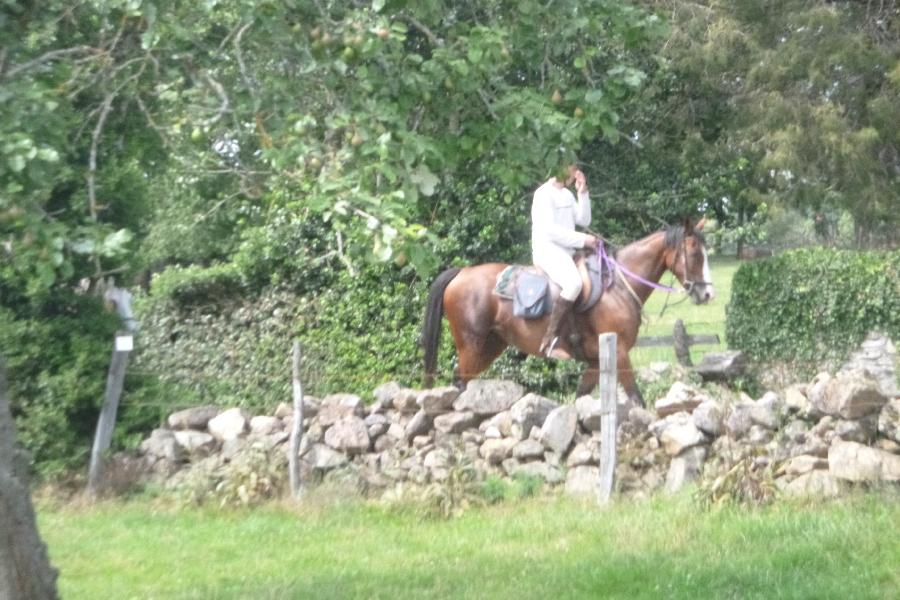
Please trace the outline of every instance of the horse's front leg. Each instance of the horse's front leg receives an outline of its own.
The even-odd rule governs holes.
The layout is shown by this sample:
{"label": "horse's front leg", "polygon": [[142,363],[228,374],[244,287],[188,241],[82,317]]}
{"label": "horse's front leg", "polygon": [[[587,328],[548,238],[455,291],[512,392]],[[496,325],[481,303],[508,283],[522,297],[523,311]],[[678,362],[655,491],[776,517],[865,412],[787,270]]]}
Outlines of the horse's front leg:
{"label": "horse's front leg", "polygon": [[634,404],[642,408],[646,408],[646,404],[637,384],[634,370],[631,363],[628,349],[621,348],[617,352],[617,368],[619,381],[622,385],[630,401]]}
{"label": "horse's front leg", "polygon": [[[628,350],[617,349],[617,375],[618,381],[623,387],[630,401],[635,405],[645,408],[646,404],[636,382],[635,375],[630,359]],[[588,366],[583,374],[577,389],[577,396],[589,395],[599,381],[599,367],[596,360],[588,361]]]}
{"label": "horse's front leg", "polygon": [[599,369],[595,361],[590,361],[582,376],[577,389],[577,397],[579,397],[590,394],[599,381]]}

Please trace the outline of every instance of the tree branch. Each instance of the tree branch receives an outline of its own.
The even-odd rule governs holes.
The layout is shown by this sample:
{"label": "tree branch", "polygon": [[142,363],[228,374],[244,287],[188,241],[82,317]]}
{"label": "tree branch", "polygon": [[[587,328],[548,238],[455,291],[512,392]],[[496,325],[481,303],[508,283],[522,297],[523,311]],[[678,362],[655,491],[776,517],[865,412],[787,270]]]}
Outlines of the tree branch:
{"label": "tree branch", "polygon": [[240,46],[242,37],[246,30],[250,27],[252,23],[248,22],[240,28],[234,38],[233,43],[235,49],[235,53],[241,75],[253,101],[253,110],[254,114],[259,112],[260,102],[254,85],[248,74]]}
{"label": "tree branch", "polygon": [[477,91],[479,96],[486,107],[493,120],[499,121],[499,117],[494,111],[490,103],[486,93],[481,87]]}
{"label": "tree branch", "polygon": [[96,184],[95,180],[97,161],[97,155],[100,137],[106,120],[116,95],[115,91],[107,95],[102,103],[98,119],[92,134],[92,140],[90,150],[87,180],[88,188],[89,213],[92,221],[96,222],[98,219],[98,209],[96,201]]}
{"label": "tree branch", "polygon": [[165,147],[171,150],[172,148],[170,141],[164,131],[156,122],[143,101],[139,93],[134,96],[139,108],[144,115],[149,126],[157,133]]}
{"label": "tree branch", "polygon": [[203,125],[207,127],[219,121],[230,109],[230,102],[223,86],[211,76],[208,72],[204,72],[203,76],[219,97],[221,101],[217,114],[203,122]]}
{"label": "tree branch", "polygon": [[4,73],[0,72],[0,76],[5,79],[11,79],[19,74],[29,70],[42,64],[56,59],[75,54],[80,54],[95,53],[97,50],[89,46],[77,46],[69,48],[50,51],[28,62],[13,66]]}
{"label": "tree branch", "polygon": [[420,21],[414,17],[409,15],[403,15],[400,17],[407,21],[423,34],[424,34],[431,44],[436,47],[439,47],[443,45],[443,41],[438,38],[429,28]]}
{"label": "tree branch", "polygon": [[349,259],[344,253],[343,245],[343,241],[341,233],[339,229],[336,233],[336,238],[338,246],[338,255],[340,260],[344,263],[352,277],[356,277],[356,271],[352,263]]}

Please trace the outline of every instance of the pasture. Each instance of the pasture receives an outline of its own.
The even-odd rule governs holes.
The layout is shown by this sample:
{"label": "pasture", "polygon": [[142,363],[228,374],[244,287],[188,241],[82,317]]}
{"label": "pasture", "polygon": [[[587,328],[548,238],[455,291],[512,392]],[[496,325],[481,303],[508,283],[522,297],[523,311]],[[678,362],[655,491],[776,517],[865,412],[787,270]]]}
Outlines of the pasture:
{"label": "pasture", "polygon": [[[726,347],[725,340],[725,308],[730,298],[731,281],[740,263],[736,258],[715,256],[710,259],[710,268],[717,297],[707,305],[695,305],[682,295],[668,295],[660,291],[653,292],[644,307],[644,317],[645,321],[640,330],[640,335],[671,336],[676,319],[682,319],[689,334],[719,334],[721,345],[701,345],[691,347],[691,356],[696,365],[705,352],[723,351]],[[636,347],[631,352],[632,363],[637,368],[644,367],[655,361],[676,362],[674,351],[671,347]],[[680,287],[672,274],[667,272],[659,283],[666,285]]]}
{"label": "pasture", "polygon": [[38,518],[54,564],[61,569],[59,589],[65,600],[134,599],[455,598],[863,598],[882,599],[900,596],[900,501],[885,494],[876,493],[822,505],[783,504],[755,510],[728,508],[704,512],[686,495],[634,503],[622,502],[607,509],[559,497],[545,497],[471,510],[453,521],[423,520],[415,512],[390,510],[380,505],[310,498],[304,506],[272,505],[245,511],[164,508],[146,500],[124,503],[103,503],[89,507],[40,505]]}

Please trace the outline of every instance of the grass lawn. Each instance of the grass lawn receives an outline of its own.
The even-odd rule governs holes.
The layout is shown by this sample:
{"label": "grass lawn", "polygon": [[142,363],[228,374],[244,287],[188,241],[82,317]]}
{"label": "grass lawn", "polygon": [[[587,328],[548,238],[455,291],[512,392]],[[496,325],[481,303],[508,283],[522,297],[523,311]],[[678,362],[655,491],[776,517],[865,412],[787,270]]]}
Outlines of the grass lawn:
{"label": "grass lawn", "polygon": [[329,505],[313,500],[302,508],[274,505],[246,511],[178,510],[159,507],[147,501],[102,504],[90,507],[39,505],[39,523],[54,565],[61,569],[59,588],[63,599],[195,598],[199,599],[378,598],[864,598],[900,598],[900,502],[884,493],[821,505],[780,505],[758,510],[726,509],[704,513],[685,496],[619,504],[607,509],[562,498],[547,497],[470,511],[451,521],[422,520],[412,514],[349,501]]}

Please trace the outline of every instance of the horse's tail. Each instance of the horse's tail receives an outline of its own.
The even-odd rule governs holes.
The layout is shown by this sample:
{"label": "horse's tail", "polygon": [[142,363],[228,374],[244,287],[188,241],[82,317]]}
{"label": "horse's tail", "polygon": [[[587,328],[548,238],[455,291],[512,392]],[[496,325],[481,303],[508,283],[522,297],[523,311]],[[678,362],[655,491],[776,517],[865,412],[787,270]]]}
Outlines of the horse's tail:
{"label": "horse's tail", "polygon": [[430,286],[429,291],[426,310],[420,343],[424,349],[424,364],[425,368],[424,383],[426,388],[432,387],[436,374],[437,361],[441,330],[441,323],[443,315],[443,295],[448,285],[458,274],[462,270],[458,268],[449,268],[442,272]]}

